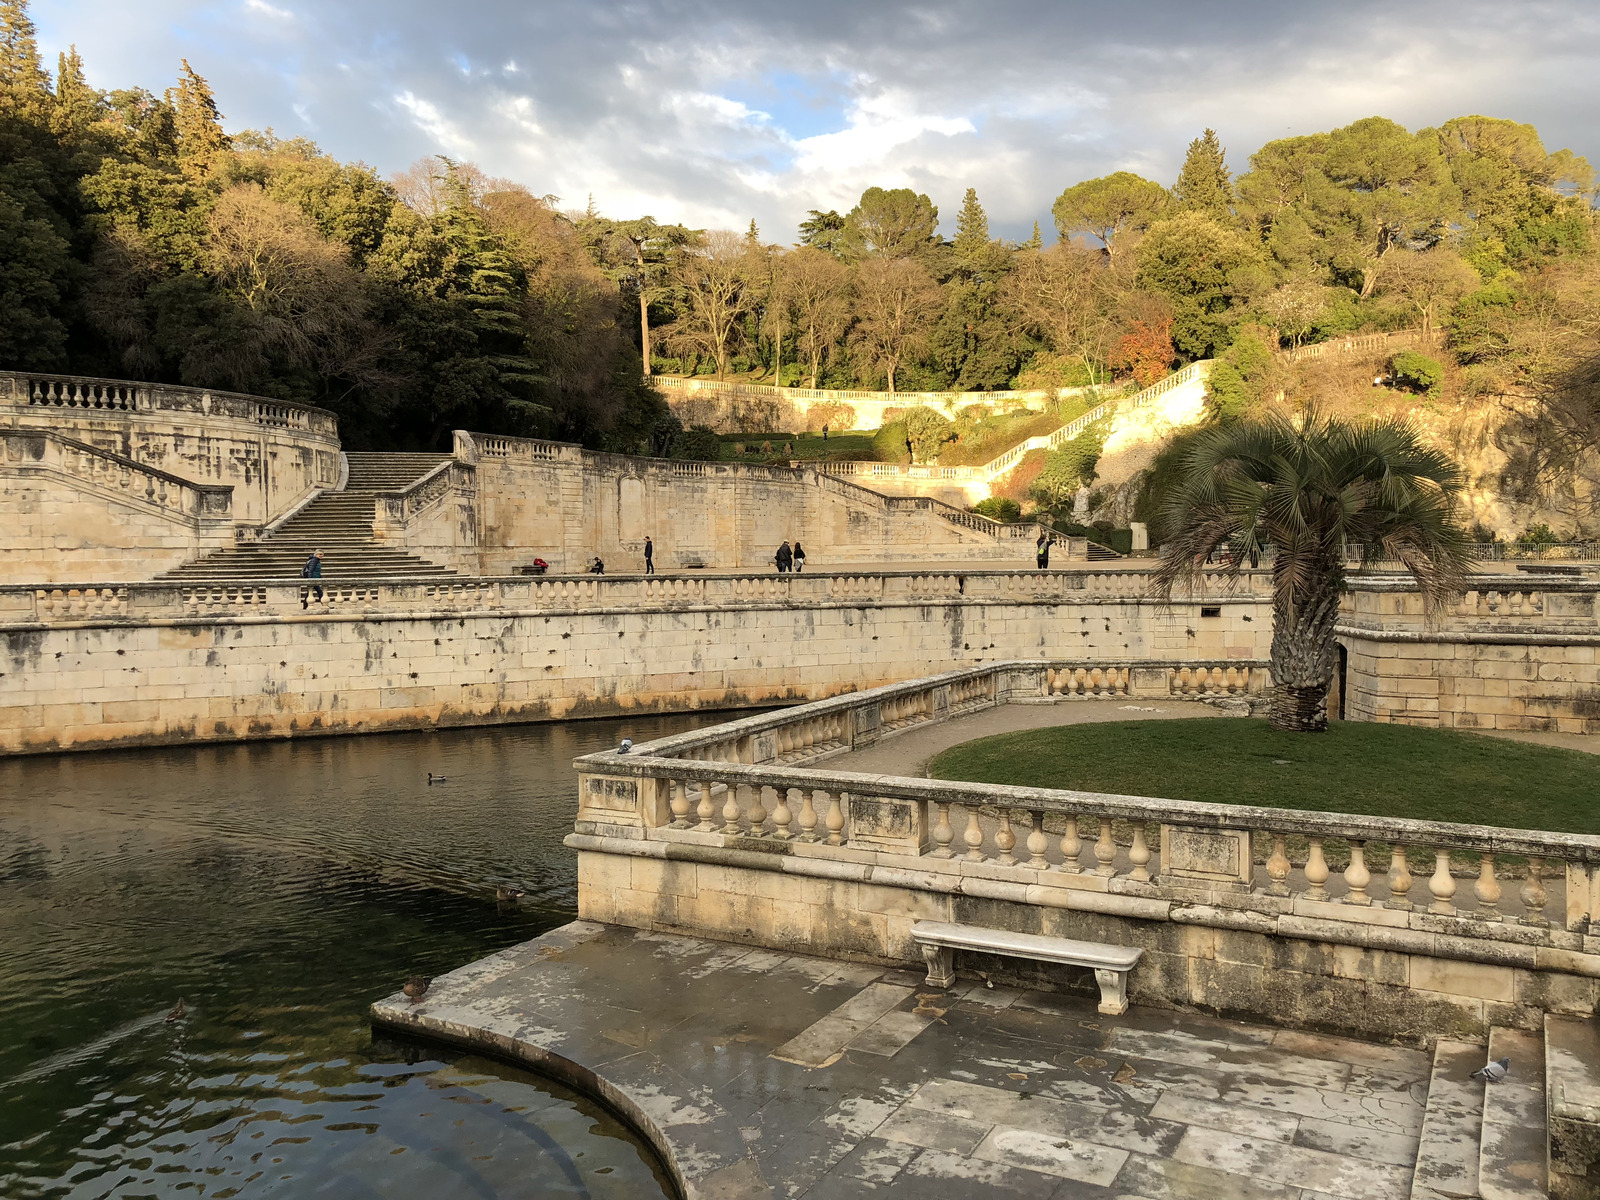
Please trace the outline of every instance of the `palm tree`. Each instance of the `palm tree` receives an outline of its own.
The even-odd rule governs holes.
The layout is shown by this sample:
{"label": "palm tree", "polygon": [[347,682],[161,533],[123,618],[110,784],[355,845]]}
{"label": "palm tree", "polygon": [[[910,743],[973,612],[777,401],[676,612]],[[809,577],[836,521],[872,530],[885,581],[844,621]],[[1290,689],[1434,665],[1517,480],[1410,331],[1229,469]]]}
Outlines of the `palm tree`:
{"label": "palm tree", "polygon": [[1461,590],[1463,577],[1472,566],[1467,536],[1456,521],[1456,502],[1464,478],[1449,457],[1423,445],[1405,422],[1390,419],[1355,424],[1310,411],[1293,421],[1280,415],[1210,428],[1197,435],[1183,459],[1179,478],[1162,507],[1158,525],[1165,539],[1155,580],[1157,594],[1167,600],[1178,583],[1197,585],[1207,556],[1223,546],[1233,551],[1226,573],[1237,577],[1244,561],[1271,546],[1275,619],[1270,661],[1274,686],[1270,724],[1288,731],[1325,731],[1326,697],[1336,660],[1335,626],[1344,585],[1347,545],[1358,547],[1363,560],[1396,559],[1414,574],[1428,611]]}

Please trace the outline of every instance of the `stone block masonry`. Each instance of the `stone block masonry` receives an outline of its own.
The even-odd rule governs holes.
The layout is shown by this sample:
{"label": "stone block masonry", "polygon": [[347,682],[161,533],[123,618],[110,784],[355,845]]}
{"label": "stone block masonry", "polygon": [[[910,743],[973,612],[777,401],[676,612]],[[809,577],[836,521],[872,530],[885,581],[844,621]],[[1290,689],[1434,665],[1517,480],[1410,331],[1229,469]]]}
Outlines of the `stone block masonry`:
{"label": "stone block masonry", "polygon": [[1271,628],[1269,600],[1246,591],[1219,603],[1224,616],[1200,620],[1196,603],[1162,606],[1134,595],[1095,595],[1081,576],[993,572],[958,575],[699,577],[693,580],[524,580],[396,587],[333,587],[326,602],[301,610],[299,587],[165,587],[84,589],[61,593],[0,590],[0,753],[25,753],[118,746],[249,739],[790,703],[986,662],[1023,657],[1249,661],[1264,659]]}

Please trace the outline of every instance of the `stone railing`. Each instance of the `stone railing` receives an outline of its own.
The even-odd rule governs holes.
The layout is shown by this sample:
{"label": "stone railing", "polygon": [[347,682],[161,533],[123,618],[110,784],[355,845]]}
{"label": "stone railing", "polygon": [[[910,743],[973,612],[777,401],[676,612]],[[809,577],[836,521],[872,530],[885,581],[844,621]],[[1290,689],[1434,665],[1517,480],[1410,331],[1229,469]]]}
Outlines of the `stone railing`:
{"label": "stone railing", "polygon": [[1368,636],[1387,634],[1438,641],[1506,634],[1556,645],[1565,637],[1577,636],[1592,642],[1600,632],[1600,580],[1543,576],[1480,575],[1471,578],[1469,588],[1431,620],[1410,577],[1353,577],[1340,616],[1340,631]]}
{"label": "stone railing", "polygon": [[[849,606],[892,603],[1148,602],[1149,573],[1133,571],[943,571],[774,574],[695,574],[687,576],[541,576],[481,577],[443,581],[434,576],[409,580],[323,577],[326,599],[320,613],[367,615],[483,611],[538,614],[569,611],[626,611],[671,608],[738,608],[763,605]],[[5,622],[46,625],[94,617],[134,621],[265,616],[277,619],[299,615],[303,581],[295,578],[244,586],[230,579],[184,582],[0,585],[0,612]],[[1205,592],[1188,603],[1257,603],[1271,592],[1269,575],[1246,575],[1235,588],[1219,576],[1209,581]]]}
{"label": "stone railing", "polygon": [[0,431],[0,460],[17,469],[47,469],[132,500],[141,502],[189,522],[232,526],[232,486],[197,484],[136,461],[47,430]]}
{"label": "stone railing", "polygon": [[184,386],[35,373],[0,372],[0,405],[43,411],[88,410],[100,415],[179,414],[238,419],[265,426],[307,431],[337,437],[337,420],[333,413],[319,408],[244,394]]}
{"label": "stone railing", "polygon": [[1260,689],[1267,673],[1261,663],[1175,664],[1148,662],[1012,662],[954,672],[795,708],[578,760],[580,805],[569,845],[582,852],[690,860],[815,878],[1185,924],[1600,978],[1600,945],[1588,936],[1600,894],[1600,837],[1357,815],[829,771],[816,763],[908,729],[1002,703],[1049,700],[1057,682],[1100,679],[1103,696],[1174,697],[1182,672],[1204,673],[1203,687],[1238,696]]}
{"label": "stone railing", "polygon": [[470,465],[454,459],[440,464],[402,490],[377,493],[375,497],[375,521],[390,526],[403,526],[430,509],[453,491],[475,491],[475,469]]}
{"label": "stone railing", "polygon": [[1045,403],[1083,394],[1095,390],[1091,387],[1073,387],[1053,389],[1007,390],[976,392],[949,391],[937,392],[883,392],[859,390],[817,389],[662,375],[651,378],[658,387],[675,392],[737,393],[768,396],[777,399],[854,404],[864,402],[881,403],[909,407],[923,405],[955,410],[976,405],[990,407],[1003,404],[1042,407]]}
{"label": "stone railing", "polygon": [[896,481],[915,481],[990,482],[1008,472],[1030,451],[1057,449],[1095,423],[1111,416],[1118,411],[1130,411],[1146,406],[1172,390],[1205,379],[1212,365],[1212,360],[1201,360],[1187,366],[1129,397],[1105,401],[1049,434],[1029,438],[1000,454],[986,464],[971,466],[908,465],[865,461],[828,461],[806,464],[819,471],[838,476],[859,476]]}
{"label": "stone railing", "polygon": [[1337,358],[1376,353],[1413,346],[1421,341],[1421,331],[1416,328],[1388,333],[1377,333],[1336,338],[1323,342],[1305,345],[1284,353],[1288,361]]}
{"label": "stone railing", "polygon": [[484,460],[495,461],[517,460],[521,461],[582,463],[583,448],[575,444],[459,431],[454,431],[454,454],[458,460],[474,465]]}

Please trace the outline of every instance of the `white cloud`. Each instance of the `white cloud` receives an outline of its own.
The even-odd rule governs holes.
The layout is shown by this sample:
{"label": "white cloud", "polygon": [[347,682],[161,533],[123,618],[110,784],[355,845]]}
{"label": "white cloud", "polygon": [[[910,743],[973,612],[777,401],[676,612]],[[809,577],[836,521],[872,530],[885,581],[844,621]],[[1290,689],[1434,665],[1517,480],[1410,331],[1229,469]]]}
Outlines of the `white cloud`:
{"label": "white cloud", "polygon": [[474,142],[460,131],[453,123],[446,119],[434,104],[407,91],[392,96],[393,101],[409,114],[416,127],[435,140],[441,148],[460,153],[472,153],[476,148]]}
{"label": "white cloud", "polygon": [[294,19],[294,13],[286,9],[276,7],[265,0],[245,0],[244,7],[247,11],[286,21]]}

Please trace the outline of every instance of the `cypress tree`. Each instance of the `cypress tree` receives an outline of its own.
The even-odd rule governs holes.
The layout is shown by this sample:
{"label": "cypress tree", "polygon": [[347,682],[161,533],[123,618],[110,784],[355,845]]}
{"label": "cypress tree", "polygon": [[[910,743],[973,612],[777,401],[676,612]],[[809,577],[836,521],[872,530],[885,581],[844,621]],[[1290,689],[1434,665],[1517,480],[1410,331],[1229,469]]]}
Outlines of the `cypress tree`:
{"label": "cypress tree", "polygon": [[48,76],[39,59],[34,25],[29,16],[26,0],[0,0],[0,115],[41,125],[47,120],[51,99]]}
{"label": "cypress tree", "polygon": [[168,90],[167,98],[173,107],[178,141],[178,161],[183,174],[192,182],[204,182],[213,176],[219,160],[232,146],[221,126],[222,117],[208,82],[192,69],[185,58],[178,87]]}
{"label": "cypress tree", "polygon": [[1201,137],[1191,142],[1173,191],[1180,210],[1201,212],[1218,220],[1226,220],[1231,215],[1233,199],[1231,173],[1225,164],[1225,153],[1214,130],[1206,128]]}

